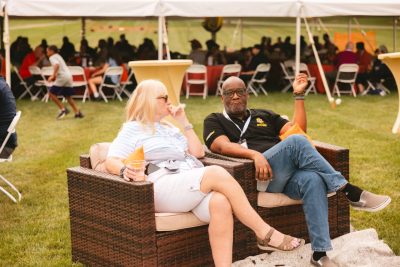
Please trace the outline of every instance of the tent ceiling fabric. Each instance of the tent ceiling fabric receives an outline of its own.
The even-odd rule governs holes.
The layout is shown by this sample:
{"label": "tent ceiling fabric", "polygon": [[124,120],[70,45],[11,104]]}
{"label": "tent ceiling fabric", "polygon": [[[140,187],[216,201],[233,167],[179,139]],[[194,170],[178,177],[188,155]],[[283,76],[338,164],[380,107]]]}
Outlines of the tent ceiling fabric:
{"label": "tent ceiling fabric", "polygon": [[134,17],[159,16],[158,12],[160,3],[158,0],[7,0],[8,4],[8,16],[47,17],[112,17]]}
{"label": "tent ceiling fabric", "polygon": [[157,16],[203,17],[212,17],[216,16],[231,17],[296,17],[299,5],[303,5],[304,9],[304,14],[309,17],[344,16],[400,16],[400,0],[364,0],[111,0],[7,0],[8,4],[8,12],[10,16],[23,16],[34,17],[38,16],[79,17],[134,17]]}

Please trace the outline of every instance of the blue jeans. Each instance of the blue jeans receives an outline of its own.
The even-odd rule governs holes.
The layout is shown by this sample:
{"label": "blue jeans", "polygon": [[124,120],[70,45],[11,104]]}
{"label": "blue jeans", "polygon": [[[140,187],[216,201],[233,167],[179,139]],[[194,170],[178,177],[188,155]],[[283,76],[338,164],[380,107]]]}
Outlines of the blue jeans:
{"label": "blue jeans", "polygon": [[263,154],[268,161],[273,171],[273,179],[269,184],[266,191],[276,193],[283,193],[293,199],[299,199],[303,200],[303,209],[304,211],[313,251],[327,251],[332,249],[329,231],[328,214],[328,206],[327,193],[335,192],[346,184],[347,180],[328,163],[308,141],[304,136],[298,135],[293,135],[263,153]]}

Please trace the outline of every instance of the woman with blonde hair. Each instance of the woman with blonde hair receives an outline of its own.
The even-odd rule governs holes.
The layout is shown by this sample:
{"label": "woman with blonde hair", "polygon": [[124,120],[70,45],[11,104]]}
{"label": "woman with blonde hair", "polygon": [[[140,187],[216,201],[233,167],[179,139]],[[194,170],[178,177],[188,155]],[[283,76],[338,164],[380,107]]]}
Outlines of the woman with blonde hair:
{"label": "woman with blonde hair", "polygon": [[[204,157],[205,153],[202,145],[187,117],[182,104],[176,107],[171,105],[169,101],[166,88],[161,82],[153,80],[145,80],[139,84],[127,104],[126,111],[126,121],[123,125],[118,135],[111,144],[106,161],[106,166],[108,171],[128,181],[134,181],[138,180],[134,172],[126,168],[123,162],[136,148],[143,146],[146,161],[161,169],[148,175],[147,180],[154,183],[154,196],[156,212],[186,212],[191,211],[201,220],[209,223],[209,237],[215,266],[231,266],[232,260],[233,228],[233,213],[245,225],[254,231],[257,237],[259,248],[266,250],[275,250],[290,251],[296,249],[304,244],[304,240],[285,235],[276,230],[263,221],[251,206],[238,182],[223,168],[216,166],[210,166],[204,167],[196,158]],[[178,128],[163,120],[168,115],[172,116],[183,129],[183,134]]]}

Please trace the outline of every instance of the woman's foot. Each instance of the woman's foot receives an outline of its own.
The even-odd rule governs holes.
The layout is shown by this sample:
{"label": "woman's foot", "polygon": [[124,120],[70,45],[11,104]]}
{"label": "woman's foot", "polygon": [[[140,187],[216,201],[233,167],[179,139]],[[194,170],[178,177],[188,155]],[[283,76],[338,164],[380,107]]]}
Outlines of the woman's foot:
{"label": "woman's foot", "polygon": [[272,227],[271,227],[269,231],[266,235],[264,239],[257,238],[257,242],[258,246],[261,250],[272,251],[291,251],[296,249],[304,245],[305,241],[304,239],[301,239],[286,235],[276,230]]}

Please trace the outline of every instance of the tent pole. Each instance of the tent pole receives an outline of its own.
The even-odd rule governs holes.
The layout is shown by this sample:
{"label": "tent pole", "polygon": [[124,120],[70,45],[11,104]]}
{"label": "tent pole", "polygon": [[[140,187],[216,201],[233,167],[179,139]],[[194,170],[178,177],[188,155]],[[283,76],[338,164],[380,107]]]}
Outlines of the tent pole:
{"label": "tent pole", "polygon": [[240,48],[244,47],[243,46],[243,18],[241,18],[239,19],[240,27]]}
{"label": "tent pole", "polygon": [[86,19],[87,18],[83,17],[81,19],[81,40],[85,39],[86,33]]}
{"label": "tent pole", "polygon": [[162,60],[163,50],[163,33],[162,35],[163,27],[163,18],[164,17],[160,16],[158,18],[158,60]]}
{"label": "tent pole", "polygon": [[350,42],[351,40],[352,26],[351,17],[349,17],[348,22],[348,40],[346,41]]}
{"label": "tent pole", "polygon": [[297,13],[296,22],[296,46],[295,65],[295,70],[296,76],[299,72],[300,64],[300,45],[301,25],[301,16],[302,8],[303,8],[301,4],[299,4],[298,15]]}
{"label": "tent pole", "polygon": [[8,10],[8,6],[6,3],[4,13],[4,34],[3,39],[5,46],[5,50],[6,62],[5,67],[6,65],[6,80],[7,84],[11,87],[11,71],[10,64],[11,66],[10,54],[10,50],[9,23]]}
{"label": "tent pole", "polygon": [[393,17],[393,52],[396,52],[397,50],[396,46],[397,46],[396,40],[397,38],[397,27],[398,19],[397,17]]}
{"label": "tent pole", "polygon": [[331,104],[332,107],[335,107],[335,103],[334,99],[331,94],[326,78],[317,50],[313,39],[312,32],[311,32],[305,16],[303,16],[305,26],[308,34],[309,40],[312,46],[312,48],[320,74],[328,100]]}
{"label": "tent pole", "polygon": [[[171,60],[169,45],[168,36],[166,25],[166,19],[167,18],[163,17],[163,44],[165,44],[166,51],[167,55],[167,60]],[[164,50],[164,45],[163,48]]]}

